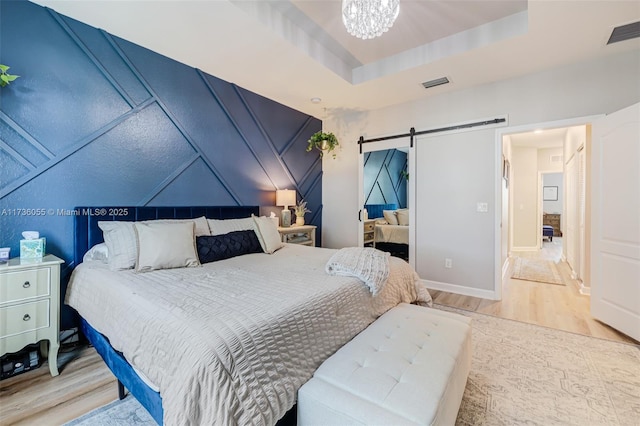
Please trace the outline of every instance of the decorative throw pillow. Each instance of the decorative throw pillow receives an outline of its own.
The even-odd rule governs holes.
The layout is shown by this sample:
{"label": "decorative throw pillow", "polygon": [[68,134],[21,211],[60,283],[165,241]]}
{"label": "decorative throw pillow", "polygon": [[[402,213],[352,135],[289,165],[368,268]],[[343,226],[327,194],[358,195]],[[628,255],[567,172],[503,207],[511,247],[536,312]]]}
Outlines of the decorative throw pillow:
{"label": "decorative throw pillow", "polygon": [[409,224],[409,209],[398,209],[396,212],[397,222],[398,220],[398,225],[404,226],[408,226]]}
{"label": "decorative throw pillow", "polygon": [[235,231],[220,235],[206,236],[200,236],[196,238],[197,252],[201,264],[217,261],[252,253],[262,253],[263,251],[255,231],[251,230]]}
{"label": "decorative throw pillow", "polygon": [[208,224],[210,229],[211,235],[218,235],[225,234],[230,232],[248,230],[254,230],[254,223],[251,217],[247,217],[249,218],[231,219],[218,220],[216,219],[208,219]]}
{"label": "decorative throw pillow", "polygon": [[196,252],[194,232],[195,225],[193,221],[173,222],[151,221],[153,222],[138,222],[133,224],[138,244],[138,254],[136,264],[136,272],[145,272],[162,269],[197,266],[201,265]]}
{"label": "decorative throw pillow", "polygon": [[98,226],[103,232],[103,237],[108,249],[109,254],[108,263],[110,269],[116,271],[134,268],[137,255],[137,246],[135,232],[133,226],[134,222],[118,221],[99,221]]}
{"label": "decorative throw pillow", "polygon": [[383,210],[383,215],[385,219],[389,225],[398,225],[398,221],[395,210]]}
{"label": "decorative throw pillow", "polygon": [[265,253],[271,254],[285,245],[281,242],[281,237],[274,222],[269,218],[265,216],[258,217],[256,216],[252,216],[255,227],[255,231],[262,248]]}

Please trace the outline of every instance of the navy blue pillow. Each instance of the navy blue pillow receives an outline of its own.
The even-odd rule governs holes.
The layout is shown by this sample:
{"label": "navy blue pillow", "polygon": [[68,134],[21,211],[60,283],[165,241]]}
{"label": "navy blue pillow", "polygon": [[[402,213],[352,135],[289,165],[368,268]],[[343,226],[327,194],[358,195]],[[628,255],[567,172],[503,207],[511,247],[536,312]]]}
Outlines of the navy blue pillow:
{"label": "navy blue pillow", "polygon": [[236,231],[225,234],[212,236],[198,236],[196,239],[198,256],[202,264],[226,259],[246,254],[263,252],[262,248],[256,234],[253,230],[246,230],[242,231]]}

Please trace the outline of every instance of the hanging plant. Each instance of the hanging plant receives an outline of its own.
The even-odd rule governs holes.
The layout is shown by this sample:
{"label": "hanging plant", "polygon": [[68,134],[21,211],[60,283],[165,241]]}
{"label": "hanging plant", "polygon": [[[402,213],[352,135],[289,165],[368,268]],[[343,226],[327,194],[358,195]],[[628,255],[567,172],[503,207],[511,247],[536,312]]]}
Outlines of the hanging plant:
{"label": "hanging plant", "polygon": [[[320,131],[314,134],[310,137],[308,141],[308,145],[306,151],[309,152],[316,147],[320,152],[320,157],[323,157],[325,151],[330,152],[334,150],[339,144],[339,143],[336,137],[333,133],[327,133]],[[336,154],[337,153],[333,152],[333,158],[336,158]]]}
{"label": "hanging plant", "polygon": [[4,87],[9,84],[13,81],[20,77],[19,75],[12,75],[7,73],[7,71],[11,68],[8,66],[0,64],[0,87]]}

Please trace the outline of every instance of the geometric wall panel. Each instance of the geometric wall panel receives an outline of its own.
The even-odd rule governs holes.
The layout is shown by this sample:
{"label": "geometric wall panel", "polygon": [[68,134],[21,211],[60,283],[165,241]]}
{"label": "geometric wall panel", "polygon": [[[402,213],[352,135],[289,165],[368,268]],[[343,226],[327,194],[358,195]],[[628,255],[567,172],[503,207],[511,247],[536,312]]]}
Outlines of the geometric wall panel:
{"label": "geometric wall panel", "polygon": [[[47,251],[66,260],[63,275],[66,280],[72,268],[73,236],[73,218],[63,213],[81,205],[175,206],[220,205],[275,205],[275,189],[297,189],[299,199],[305,199],[312,213],[306,216],[307,221],[321,228],[322,196],[322,165],[316,152],[305,152],[307,138],[322,127],[321,121],[186,65],[30,2],[3,0],[0,4],[0,61],[21,77],[0,90],[0,246],[11,247],[13,255],[17,255],[21,231],[36,230],[47,237]],[[62,307],[62,327],[69,327],[74,318],[68,308]],[[27,209],[45,209],[44,216],[30,216]]]}
{"label": "geometric wall panel", "polygon": [[364,172],[363,177],[365,204],[395,204],[402,208],[407,208],[407,180],[404,175],[407,173],[407,153],[395,149],[374,151],[364,154]]}

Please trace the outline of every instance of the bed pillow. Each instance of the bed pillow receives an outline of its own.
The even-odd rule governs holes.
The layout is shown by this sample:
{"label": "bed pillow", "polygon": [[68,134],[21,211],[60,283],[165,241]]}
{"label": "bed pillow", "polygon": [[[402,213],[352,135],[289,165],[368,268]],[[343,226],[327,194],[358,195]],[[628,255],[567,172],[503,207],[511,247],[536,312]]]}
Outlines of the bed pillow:
{"label": "bed pillow", "polygon": [[389,225],[398,225],[398,221],[395,210],[383,210],[383,215],[385,219]]}
{"label": "bed pillow", "polygon": [[137,255],[137,246],[135,233],[133,225],[134,222],[118,221],[99,221],[98,226],[103,232],[103,237],[109,253],[108,264],[110,269],[116,271],[134,268]]}
{"label": "bed pillow", "polygon": [[195,227],[195,236],[210,235],[209,226],[206,217],[202,217],[191,219],[168,219],[150,220],[138,222],[124,221],[99,221],[98,226],[103,232],[103,237],[107,246],[108,250],[111,255],[108,261],[110,270],[120,270],[131,269],[135,267],[138,254],[138,246],[134,227],[134,223],[193,223]]}
{"label": "bed pillow", "polygon": [[234,257],[252,253],[262,253],[263,250],[254,230],[246,230],[242,231],[235,231],[220,235],[204,236],[198,236],[196,239],[197,253],[201,264],[227,259]]}
{"label": "bed pillow", "polygon": [[409,224],[409,209],[398,209],[396,212],[397,222],[398,220],[398,225],[404,226],[408,226]]}
{"label": "bed pillow", "polygon": [[254,223],[251,217],[246,218],[217,220],[215,219],[208,219],[208,224],[210,229],[211,235],[220,235],[235,231],[254,230]]}
{"label": "bed pillow", "polygon": [[252,220],[254,221],[255,228],[255,232],[262,248],[265,253],[271,254],[285,245],[281,242],[281,237],[278,231],[277,227],[272,219],[265,216],[258,217],[256,216],[252,216]]}
{"label": "bed pillow", "polygon": [[181,222],[185,222],[190,221],[194,222],[195,226],[195,230],[194,232],[196,237],[198,236],[211,235],[211,234],[208,222],[205,216],[191,219],[164,219],[144,221],[140,223],[157,222],[174,222],[172,223]]}
{"label": "bed pillow", "polygon": [[106,243],[100,243],[95,245],[88,251],[84,254],[83,258],[83,262],[92,261],[99,261],[104,263],[108,263],[108,249]]}
{"label": "bed pillow", "polygon": [[145,272],[162,269],[198,266],[200,265],[196,250],[194,231],[195,225],[193,221],[175,222],[153,221],[149,222],[134,222],[134,228],[138,245],[138,254],[135,268],[137,272]]}

